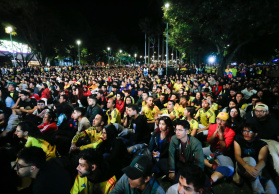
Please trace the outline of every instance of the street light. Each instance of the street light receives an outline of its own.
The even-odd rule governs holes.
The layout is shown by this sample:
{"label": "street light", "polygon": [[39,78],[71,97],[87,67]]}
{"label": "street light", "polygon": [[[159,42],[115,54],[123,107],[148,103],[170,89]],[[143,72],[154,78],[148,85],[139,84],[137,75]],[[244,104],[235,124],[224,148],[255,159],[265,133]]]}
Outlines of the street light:
{"label": "street light", "polygon": [[[168,70],[168,23],[167,21],[166,28],[166,75],[169,75],[167,74]],[[170,5],[171,4],[167,3],[165,5],[166,11],[167,11]]]}
{"label": "street light", "polygon": [[13,46],[12,34],[10,33],[12,33],[13,29],[13,28],[9,26],[9,27],[6,28],[7,33],[9,33],[10,35],[11,42],[12,46],[12,48],[13,62],[14,66],[16,66],[15,58]]}
{"label": "street light", "polygon": [[136,65],[136,60],[137,54],[133,55],[135,56],[135,63]]}
{"label": "street light", "polygon": [[81,41],[79,40],[77,40],[78,50],[79,64],[80,66],[80,47]]}
{"label": "street light", "polygon": [[[120,59],[120,66],[121,64],[121,55],[119,57]],[[122,52],[122,50],[120,50],[119,53],[121,54]]]}
{"label": "street light", "polygon": [[108,63],[109,65],[110,57],[110,52],[111,48],[109,47],[107,47],[108,53]]}

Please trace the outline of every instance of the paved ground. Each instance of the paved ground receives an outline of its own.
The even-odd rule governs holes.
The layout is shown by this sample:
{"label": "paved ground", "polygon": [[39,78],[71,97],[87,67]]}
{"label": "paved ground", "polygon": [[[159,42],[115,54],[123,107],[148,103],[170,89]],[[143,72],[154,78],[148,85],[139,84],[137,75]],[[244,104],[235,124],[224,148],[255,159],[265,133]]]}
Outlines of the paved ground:
{"label": "paved ground", "polygon": [[[243,193],[248,194],[252,194],[252,191],[248,184],[245,181],[242,186],[237,186],[236,183],[235,185],[231,179],[227,180],[223,180],[213,185],[213,190],[214,194],[238,194]],[[159,179],[158,181],[164,189],[166,191],[172,185],[171,183],[167,181],[163,181]],[[279,177],[276,177],[275,180],[273,180],[276,187],[279,192]]]}

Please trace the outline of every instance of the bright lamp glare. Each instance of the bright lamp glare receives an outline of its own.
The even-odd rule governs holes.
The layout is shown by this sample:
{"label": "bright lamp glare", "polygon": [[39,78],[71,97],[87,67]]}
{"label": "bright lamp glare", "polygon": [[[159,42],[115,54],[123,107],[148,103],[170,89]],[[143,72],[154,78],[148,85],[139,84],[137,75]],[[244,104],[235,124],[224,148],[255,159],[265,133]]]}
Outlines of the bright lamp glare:
{"label": "bright lamp glare", "polygon": [[12,27],[8,26],[10,27],[7,27],[7,32],[10,33],[13,31]]}
{"label": "bright lamp glare", "polygon": [[169,3],[166,3],[165,6],[166,9],[168,9],[170,5]]}
{"label": "bright lamp glare", "polygon": [[81,43],[81,41],[79,40],[77,40],[77,45],[80,45]]}
{"label": "bright lamp glare", "polygon": [[209,64],[210,63],[214,63],[216,59],[216,57],[214,56],[210,56],[208,59]]}

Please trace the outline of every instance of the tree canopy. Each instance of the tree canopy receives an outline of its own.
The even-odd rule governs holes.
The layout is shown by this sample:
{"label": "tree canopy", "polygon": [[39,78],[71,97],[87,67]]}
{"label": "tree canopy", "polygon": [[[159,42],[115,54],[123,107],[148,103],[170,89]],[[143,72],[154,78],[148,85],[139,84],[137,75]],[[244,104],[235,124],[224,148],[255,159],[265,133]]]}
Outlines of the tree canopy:
{"label": "tree canopy", "polygon": [[231,61],[239,50],[245,45],[259,38],[265,37],[269,37],[279,32],[279,26],[277,22],[279,18],[278,11],[278,1],[272,0],[271,1],[261,0],[256,1],[250,0],[245,1],[237,0],[170,0],[171,5],[167,11],[164,7],[164,18],[170,25],[169,33],[170,31],[170,44],[174,45],[182,52],[191,53],[210,52],[214,52],[217,54],[220,63],[223,67]]}

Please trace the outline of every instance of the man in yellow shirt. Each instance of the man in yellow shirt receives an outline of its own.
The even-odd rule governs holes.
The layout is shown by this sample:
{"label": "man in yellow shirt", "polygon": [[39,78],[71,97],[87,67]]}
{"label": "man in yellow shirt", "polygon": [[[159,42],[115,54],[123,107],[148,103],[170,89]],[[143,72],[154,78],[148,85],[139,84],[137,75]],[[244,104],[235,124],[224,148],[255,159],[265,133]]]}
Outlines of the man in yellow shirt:
{"label": "man in yellow shirt", "polygon": [[204,135],[207,135],[208,133],[209,125],[215,123],[216,116],[214,112],[210,107],[210,101],[208,99],[204,99],[202,102],[202,108],[199,109],[195,117],[196,121],[199,117],[200,118],[199,122],[200,120],[199,128],[198,132],[203,132]]}
{"label": "man in yellow shirt", "polygon": [[72,194],[84,194],[99,193],[108,194],[113,188],[116,182],[116,177],[113,175],[111,173],[108,169],[104,164],[103,156],[94,149],[89,148],[84,150],[80,152],[79,157],[79,164],[76,169],[78,170],[78,174],[76,178],[73,186],[70,192]]}
{"label": "man in yellow shirt", "polygon": [[117,123],[121,124],[121,115],[119,111],[115,108],[116,104],[116,100],[112,99],[114,98],[109,98],[107,103],[107,107],[108,109],[106,113],[107,117],[108,117],[108,121],[107,124],[109,125],[111,123]]}
{"label": "man in yellow shirt", "polygon": [[181,80],[177,80],[173,87],[177,93],[178,90],[179,92],[179,90],[182,86],[181,82],[179,81]]}
{"label": "man in yellow shirt", "polygon": [[[98,144],[102,142],[103,141],[102,136],[102,130],[105,123],[105,118],[101,114],[97,114],[93,120],[93,126],[78,134],[73,137],[71,146],[70,151],[77,150],[75,149],[81,150],[89,148],[96,148]],[[90,138],[90,142],[92,143],[86,145],[82,145],[79,147],[77,147],[77,143],[81,138],[85,138],[86,137]]]}
{"label": "man in yellow shirt", "polygon": [[146,101],[147,103],[142,109],[142,114],[146,114],[144,115],[146,116],[148,121],[146,122],[153,124],[155,123],[155,118],[158,114],[159,112],[159,108],[153,104],[153,97],[151,96],[149,96]]}
{"label": "man in yellow shirt", "polygon": [[186,120],[189,122],[190,126],[189,132],[188,134],[192,135],[190,136],[195,136],[199,128],[199,126],[198,122],[194,119],[195,107],[193,106],[187,106],[185,109],[184,113],[184,117],[181,119]]}
{"label": "man in yellow shirt", "polygon": [[173,120],[173,121],[179,118],[179,116],[178,112],[174,109],[175,103],[175,102],[170,100],[169,102],[168,100],[167,107],[167,108],[161,110],[160,113],[163,114],[168,114],[171,120]]}

